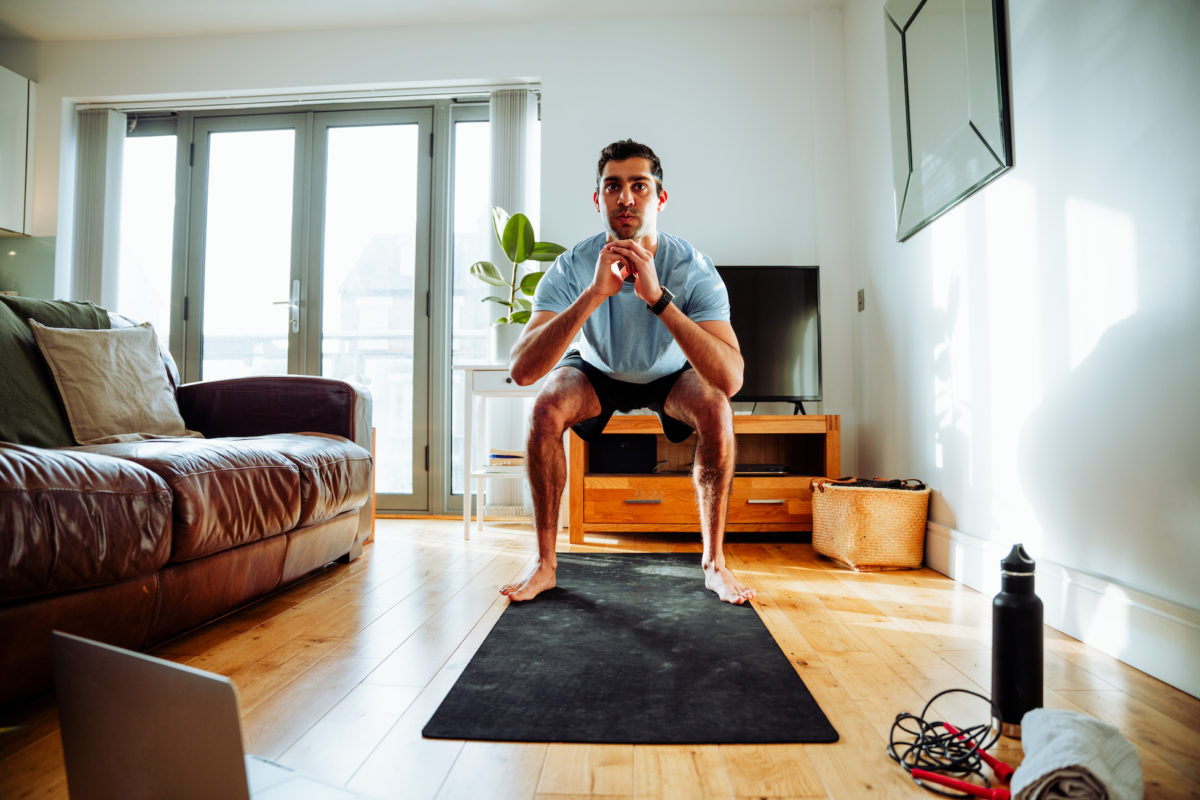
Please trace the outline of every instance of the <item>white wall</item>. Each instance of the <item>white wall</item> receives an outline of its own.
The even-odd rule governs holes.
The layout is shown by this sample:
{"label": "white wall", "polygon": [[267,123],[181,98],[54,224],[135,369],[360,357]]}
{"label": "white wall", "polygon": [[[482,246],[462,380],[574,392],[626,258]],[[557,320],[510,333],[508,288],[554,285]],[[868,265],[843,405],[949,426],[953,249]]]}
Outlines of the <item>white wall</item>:
{"label": "white wall", "polygon": [[1013,542],[1023,542],[1039,562],[1039,586],[1051,623],[1195,694],[1200,693],[1200,580],[1200,354],[1200,152],[1197,148],[1200,5],[1188,0],[1149,3],[1009,1],[1015,168],[903,244],[895,242],[881,2],[850,0],[845,8],[852,207],[856,211],[852,250],[859,284],[867,289],[867,311],[855,320],[855,384],[860,426],[858,461],[862,473],[919,476],[935,487],[928,551],[930,564],[986,590],[994,589],[999,559]]}
{"label": "white wall", "polygon": [[838,10],[817,10],[811,16],[644,19],[641,34],[622,22],[554,22],[525,26],[499,24],[101,42],[43,43],[10,51],[38,80],[40,102],[35,197],[35,231],[59,237],[60,253],[69,234],[69,181],[60,191],[60,162],[68,165],[73,155],[59,143],[69,136],[74,101],[306,90],[410,86],[436,82],[465,85],[537,79],[543,87],[541,235],[567,244],[594,232],[600,224],[592,202],[596,158],[603,144],[628,136],[647,141],[662,157],[669,196],[661,227],[693,241],[717,263],[819,264],[823,267],[825,400],[808,412],[843,413],[843,446],[853,453],[850,354],[850,268],[846,255],[841,20]]}

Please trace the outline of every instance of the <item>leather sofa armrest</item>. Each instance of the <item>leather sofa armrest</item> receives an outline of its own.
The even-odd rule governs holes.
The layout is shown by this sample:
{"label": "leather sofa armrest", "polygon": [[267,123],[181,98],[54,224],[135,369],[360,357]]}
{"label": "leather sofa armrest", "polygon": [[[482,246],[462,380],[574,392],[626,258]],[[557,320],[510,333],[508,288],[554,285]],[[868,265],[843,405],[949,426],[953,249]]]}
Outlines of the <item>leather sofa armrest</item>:
{"label": "leather sofa armrest", "polygon": [[250,436],[280,433],[317,432],[338,435],[350,439],[371,453],[372,408],[370,392],[364,387],[347,381],[312,376],[286,375],[195,382],[181,385],[176,392],[179,408],[187,428],[200,432],[207,437]]}

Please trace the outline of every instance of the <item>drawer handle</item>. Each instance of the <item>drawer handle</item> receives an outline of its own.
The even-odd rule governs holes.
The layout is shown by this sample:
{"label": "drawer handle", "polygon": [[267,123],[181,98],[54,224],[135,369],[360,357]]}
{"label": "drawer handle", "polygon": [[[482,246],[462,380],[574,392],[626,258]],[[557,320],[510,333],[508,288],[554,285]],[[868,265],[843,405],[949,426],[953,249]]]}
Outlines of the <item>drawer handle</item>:
{"label": "drawer handle", "polygon": [[508,385],[509,384],[513,383],[513,380],[510,375],[505,377],[505,381]]}
{"label": "drawer handle", "polygon": [[661,498],[655,499],[625,499],[623,502],[627,504],[660,504],[663,502]]}
{"label": "drawer handle", "polygon": [[786,501],[783,499],[748,499],[747,504],[777,505],[782,505]]}

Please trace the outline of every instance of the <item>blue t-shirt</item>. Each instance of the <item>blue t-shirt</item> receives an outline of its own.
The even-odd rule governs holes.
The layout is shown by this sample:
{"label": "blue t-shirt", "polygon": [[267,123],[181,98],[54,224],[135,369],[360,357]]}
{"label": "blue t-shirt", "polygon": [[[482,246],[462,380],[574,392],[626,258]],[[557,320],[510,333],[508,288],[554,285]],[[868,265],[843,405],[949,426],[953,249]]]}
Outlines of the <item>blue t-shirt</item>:
{"label": "blue t-shirt", "polygon": [[[646,308],[646,303],[636,295],[633,283],[626,282],[617,294],[606,299],[585,322],[582,328],[581,357],[618,380],[635,383],[647,383],[676,371],[685,366],[686,358],[666,326]],[[674,303],[694,322],[729,321],[730,311],[727,291],[711,260],[681,238],[659,232],[655,266],[660,284],[675,293]],[[606,241],[606,233],[600,233],[581,242],[559,256],[538,284],[532,304],[533,311],[562,312],[575,302],[592,282],[599,254]]]}

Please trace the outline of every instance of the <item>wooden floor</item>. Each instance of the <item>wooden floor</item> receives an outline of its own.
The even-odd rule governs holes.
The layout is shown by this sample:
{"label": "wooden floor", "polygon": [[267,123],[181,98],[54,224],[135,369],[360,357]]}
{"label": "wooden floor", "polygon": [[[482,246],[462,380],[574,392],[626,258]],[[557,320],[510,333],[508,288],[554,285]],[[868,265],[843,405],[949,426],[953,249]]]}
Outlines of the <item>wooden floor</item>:
{"label": "wooden floor", "polygon": [[[936,692],[957,686],[987,692],[990,681],[990,599],[929,570],[858,574],[836,569],[801,542],[735,540],[727,550],[740,579],[760,590],[754,605],[842,737],[833,745],[668,746],[525,744],[423,740],[421,729],[506,606],[496,588],[521,573],[532,560],[533,534],[522,524],[493,525],[464,544],[461,521],[380,520],[375,541],[355,563],[337,567],[154,651],[161,656],[231,676],[239,689],[246,749],[379,798],[663,798],[927,798],[883,752],[889,728],[897,712],[917,712]],[[1116,724],[1141,752],[1148,798],[1200,797],[1200,702],[1047,627],[1045,641],[1045,701],[1048,706],[1078,710]],[[16,728],[0,735],[0,799],[67,797],[55,711],[50,700],[0,724]],[[693,536],[605,536],[581,548],[560,542],[560,551],[698,551]],[[963,698],[937,708],[942,717],[963,726],[983,722],[987,714],[982,702]],[[1020,743],[1003,738],[996,753],[1014,765],[1021,759]]]}

